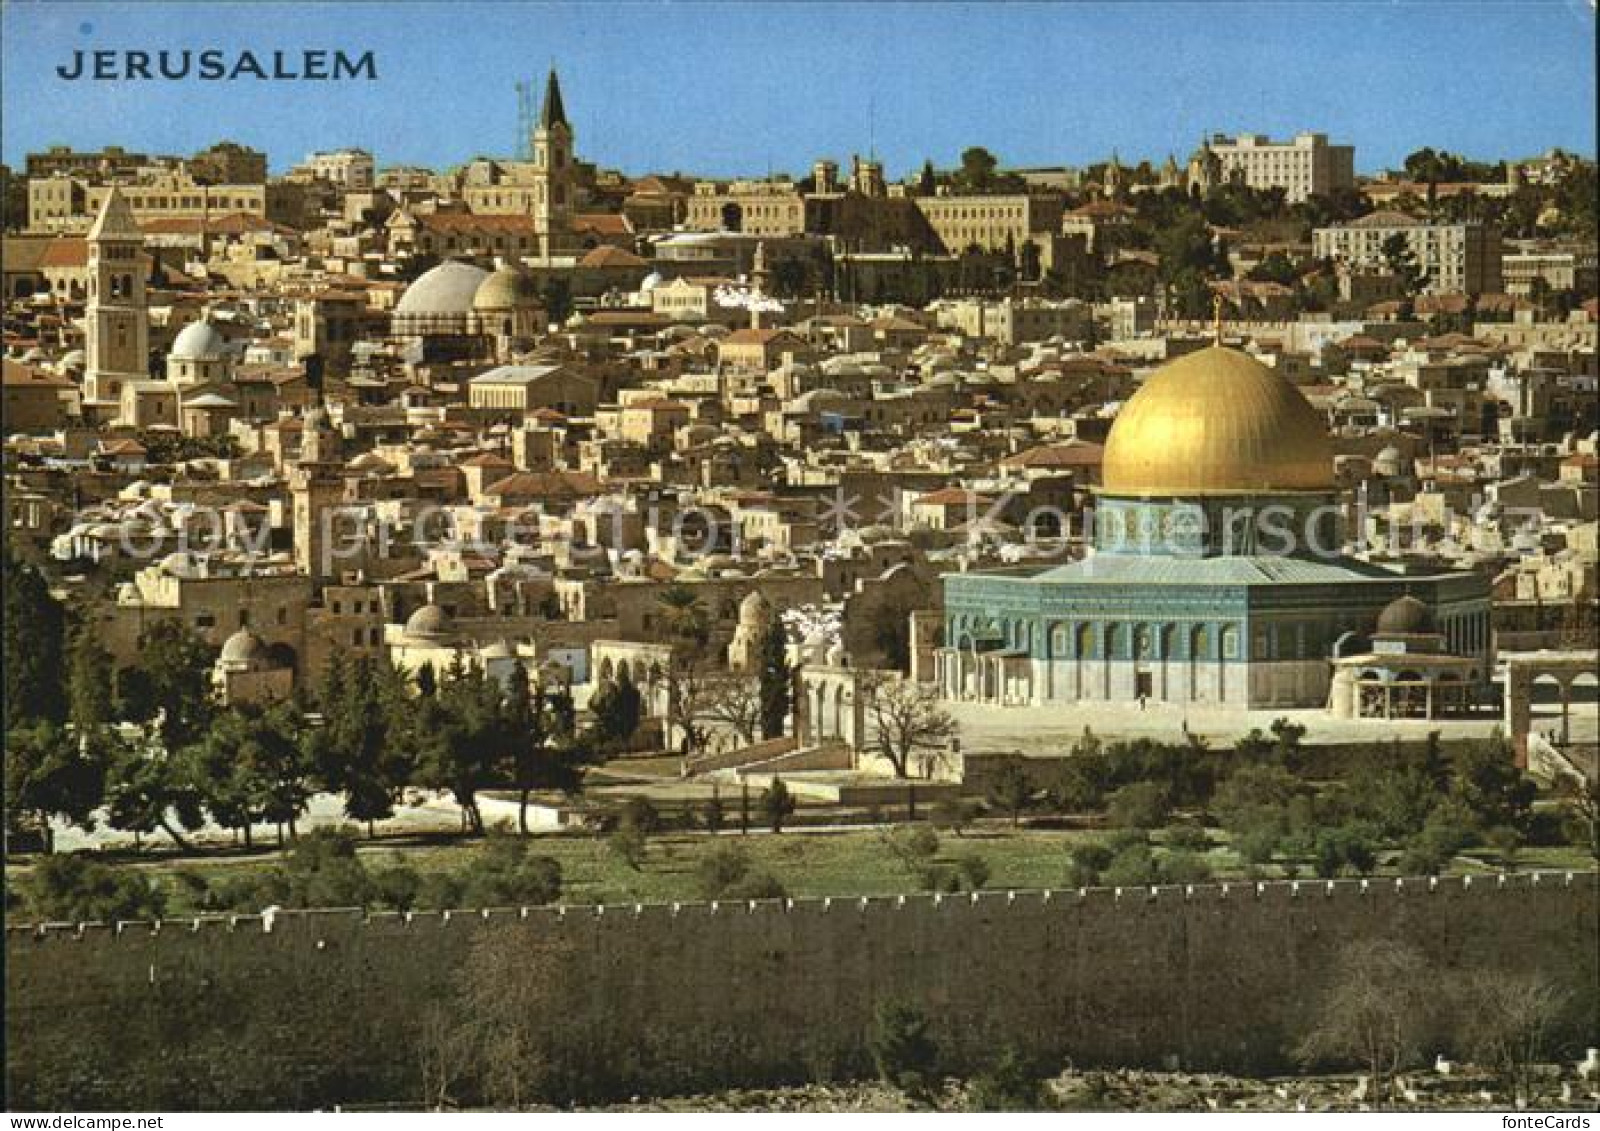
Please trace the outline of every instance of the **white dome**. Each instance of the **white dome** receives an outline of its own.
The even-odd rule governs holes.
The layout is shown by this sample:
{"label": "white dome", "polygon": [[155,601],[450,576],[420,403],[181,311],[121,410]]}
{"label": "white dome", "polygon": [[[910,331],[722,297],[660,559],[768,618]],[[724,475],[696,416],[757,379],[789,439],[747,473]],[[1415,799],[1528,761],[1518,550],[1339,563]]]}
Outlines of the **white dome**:
{"label": "white dome", "polygon": [[185,327],[175,338],[169,357],[182,360],[215,360],[223,357],[226,351],[226,341],[210,322],[203,319]]}
{"label": "white dome", "polygon": [[417,278],[407,289],[395,307],[396,314],[432,315],[445,314],[465,314],[472,310],[473,302],[479,288],[489,276],[489,272],[467,263],[450,260],[430,269]]}
{"label": "white dome", "polygon": [[651,271],[641,282],[637,291],[642,294],[651,292],[663,282],[663,276],[658,272]]}

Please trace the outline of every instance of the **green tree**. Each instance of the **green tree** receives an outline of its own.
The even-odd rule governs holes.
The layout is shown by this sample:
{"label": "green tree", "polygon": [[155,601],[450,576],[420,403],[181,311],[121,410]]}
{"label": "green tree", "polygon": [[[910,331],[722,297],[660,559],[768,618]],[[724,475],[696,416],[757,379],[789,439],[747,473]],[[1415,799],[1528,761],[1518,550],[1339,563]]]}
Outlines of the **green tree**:
{"label": "green tree", "polygon": [[993,776],[986,791],[986,800],[991,807],[1009,814],[1014,828],[1020,824],[1020,815],[1033,801],[1035,790],[1030,775],[1018,760],[1008,760]]}
{"label": "green tree", "polygon": [[1074,887],[1091,887],[1099,884],[1103,873],[1110,867],[1114,855],[1107,845],[1098,841],[1084,841],[1071,844],[1069,851],[1069,862],[1068,883]]}
{"label": "green tree", "polygon": [[1493,740],[1471,743],[1457,755],[1452,780],[1451,794],[1471,815],[1477,830],[1483,831],[1500,825],[1525,831],[1529,825],[1536,788],[1532,780],[1516,767],[1511,749],[1502,736],[1497,735]]}
{"label": "green tree", "polygon": [[982,193],[990,191],[995,185],[998,159],[986,149],[980,146],[974,146],[963,151],[960,160],[960,169],[956,175],[958,183],[967,192]]}
{"label": "green tree", "polygon": [[1428,280],[1428,274],[1419,264],[1405,233],[1397,232],[1385,239],[1380,246],[1380,252],[1388,272],[1395,276],[1408,300],[1419,293]]}
{"label": "green tree", "polygon": [[760,809],[773,833],[780,833],[784,823],[796,810],[796,801],[786,785],[781,778],[774,778],[773,782],[762,794],[759,800]]}
{"label": "green tree", "polygon": [[467,906],[486,907],[540,905],[556,902],[561,895],[563,876],[559,862],[547,856],[534,854],[527,839],[492,829],[475,853],[470,864],[462,869],[463,886],[461,899]]}
{"label": "green tree", "polygon": [[1154,855],[1147,843],[1131,843],[1117,851],[1103,873],[1103,882],[1111,886],[1128,887],[1146,886],[1156,883],[1160,877],[1158,865]]}
{"label": "green tree", "polygon": [[94,811],[101,803],[106,789],[107,753],[105,742],[97,736],[75,734],[52,722],[40,719],[13,728],[6,733],[4,759],[7,816],[28,815],[45,828],[51,818],[58,818],[86,829],[94,828]]}
{"label": "green tree", "polygon": [[580,778],[575,762],[577,749],[568,716],[553,704],[542,684],[532,685],[525,669],[519,660],[513,664],[509,687],[503,705],[504,738],[510,750],[512,778],[519,797],[518,828],[525,836],[528,832],[527,813],[533,791],[543,789],[559,790],[569,793],[576,789]]}
{"label": "green tree", "polygon": [[550,276],[544,283],[541,290],[541,301],[549,321],[553,324],[564,324],[574,309],[571,286],[566,278],[558,276]]}
{"label": "green tree", "polygon": [[431,696],[412,701],[406,693],[403,675],[389,661],[362,656],[348,665],[335,654],[324,673],[317,695],[324,716],[321,728],[306,730],[304,742],[323,787],[343,795],[346,815],[367,825],[369,836],[375,832],[375,821],[391,817],[402,790],[414,777],[413,745],[408,739],[418,703],[434,701]]}
{"label": "green tree", "polygon": [[625,675],[617,680],[602,679],[589,700],[589,710],[594,719],[596,735],[601,745],[608,748],[615,748],[625,745],[632,737],[642,720],[642,698],[631,680]]}
{"label": "green tree", "polygon": [[61,723],[66,717],[64,658],[66,619],[62,605],[50,593],[45,578],[35,566],[15,560],[7,546],[4,555],[4,692],[8,726],[39,720]]}
{"label": "green tree", "polygon": [[759,684],[761,711],[761,730],[763,738],[777,738],[783,735],[792,706],[793,675],[787,655],[787,635],[781,619],[773,615],[761,640]]}
{"label": "green tree", "polygon": [[159,919],[166,904],[162,891],[143,874],[106,865],[80,853],[65,853],[41,859],[22,882],[24,904],[31,915],[41,921],[76,923]]}
{"label": "green tree", "polygon": [[485,830],[478,799],[480,792],[494,781],[505,765],[502,698],[499,685],[477,664],[465,664],[457,657],[446,672],[435,697],[418,700],[405,743],[414,754],[418,782],[426,787],[450,791],[462,812],[469,833],[481,836]]}
{"label": "green tree", "polygon": [[100,644],[96,634],[86,626],[81,626],[71,636],[67,662],[68,719],[79,733],[86,733],[109,725],[116,719],[115,670],[110,656]]}
{"label": "green tree", "polygon": [[185,852],[193,848],[178,829],[193,831],[203,826],[204,814],[200,791],[191,779],[190,768],[183,759],[158,746],[119,743],[113,748],[109,764],[106,797],[109,824],[114,828],[134,833],[136,840],[160,828]]}
{"label": "green tree", "polygon": [[610,835],[607,842],[610,850],[630,868],[635,871],[640,871],[647,854],[649,837],[647,831],[634,823],[625,820],[618,825]]}
{"label": "green tree", "polygon": [[1121,787],[1110,796],[1107,809],[1108,819],[1114,827],[1124,828],[1154,829],[1164,824],[1171,812],[1170,792],[1165,785],[1154,781],[1138,781]]}
{"label": "green tree", "polygon": [[926,1016],[914,1006],[898,1002],[883,1002],[877,1007],[869,1040],[869,1050],[881,1079],[899,1090],[910,1100],[918,1102],[928,1099],[937,1087],[939,1054]]}
{"label": "green tree", "polygon": [[296,820],[305,810],[312,792],[313,759],[301,740],[305,721],[293,704],[285,703],[268,707],[238,706],[220,712],[203,740],[185,752],[192,759],[193,777],[209,812],[218,824],[241,831],[246,845],[252,844],[251,827],[257,820],[278,825],[280,843],[285,825],[294,837]]}
{"label": "green tree", "polygon": [[145,676],[158,719],[157,734],[165,750],[174,752],[199,740],[211,722],[216,706],[212,693],[211,671],[215,656],[214,651],[201,636],[182,621],[168,618],[157,621],[141,635],[138,668]]}

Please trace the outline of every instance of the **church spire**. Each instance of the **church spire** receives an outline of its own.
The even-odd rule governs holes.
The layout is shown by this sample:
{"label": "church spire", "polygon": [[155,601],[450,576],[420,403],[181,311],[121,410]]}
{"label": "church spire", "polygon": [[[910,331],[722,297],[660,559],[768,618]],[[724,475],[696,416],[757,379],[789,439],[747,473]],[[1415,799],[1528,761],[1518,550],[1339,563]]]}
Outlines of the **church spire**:
{"label": "church spire", "polygon": [[96,242],[107,240],[142,240],[143,236],[127,200],[116,186],[112,186],[106,197],[99,213],[86,236],[89,241]]}
{"label": "church spire", "polygon": [[571,129],[566,117],[558,76],[553,66],[549,73],[539,120],[539,128],[547,130],[558,124]]}

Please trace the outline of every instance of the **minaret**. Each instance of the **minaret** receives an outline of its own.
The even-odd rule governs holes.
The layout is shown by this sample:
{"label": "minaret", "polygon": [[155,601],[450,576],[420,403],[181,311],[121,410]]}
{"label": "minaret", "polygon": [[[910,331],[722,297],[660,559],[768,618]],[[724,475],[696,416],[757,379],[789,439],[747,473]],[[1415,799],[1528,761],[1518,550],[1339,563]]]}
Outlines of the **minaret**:
{"label": "minaret", "polygon": [[750,275],[750,308],[752,329],[761,329],[763,325],[763,303],[771,293],[772,276],[768,265],[766,241],[758,241],[753,257]]}
{"label": "minaret", "polygon": [[109,406],[120,401],[123,382],[149,378],[148,317],[143,252],[144,237],[126,200],[117,188],[112,186],[87,237],[88,299],[86,319],[85,403]]}
{"label": "minaret", "polygon": [[566,117],[558,76],[553,67],[548,76],[546,89],[532,144],[535,182],[535,195],[533,207],[535,233],[540,242],[542,255],[548,258],[552,252],[561,248],[571,230],[571,219],[574,202],[573,167],[573,131]]}
{"label": "minaret", "polygon": [[292,500],[294,547],[296,565],[312,579],[313,585],[319,588],[326,581],[339,575],[339,566],[352,564],[342,556],[336,510],[342,500],[344,488],[338,436],[327,419],[326,410],[320,403],[308,411],[303,419],[300,455],[288,478]]}

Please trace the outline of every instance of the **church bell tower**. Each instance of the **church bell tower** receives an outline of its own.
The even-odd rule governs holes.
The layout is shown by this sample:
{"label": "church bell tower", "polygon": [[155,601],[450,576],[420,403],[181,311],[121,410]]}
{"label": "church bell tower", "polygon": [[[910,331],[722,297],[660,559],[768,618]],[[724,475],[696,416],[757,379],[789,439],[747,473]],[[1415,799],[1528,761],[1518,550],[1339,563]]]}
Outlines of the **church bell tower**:
{"label": "church bell tower", "polygon": [[535,233],[539,241],[541,254],[546,257],[565,248],[570,241],[575,193],[573,130],[566,116],[558,77],[553,67],[549,74],[542,106],[532,140],[535,185],[533,211]]}
{"label": "church bell tower", "polygon": [[86,311],[86,339],[85,400],[88,405],[111,406],[119,403],[124,382],[149,379],[148,317],[143,250],[144,238],[126,199],[115,186],[111,188],[87,236],[88,301]]}

